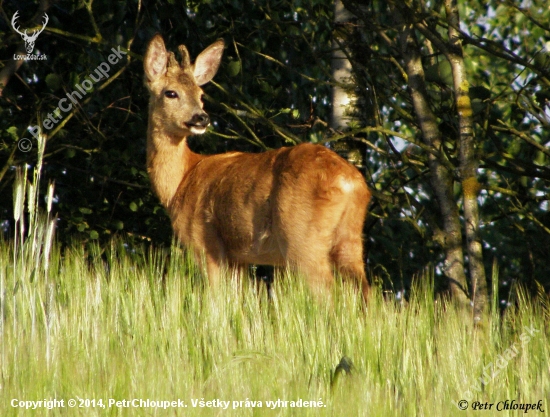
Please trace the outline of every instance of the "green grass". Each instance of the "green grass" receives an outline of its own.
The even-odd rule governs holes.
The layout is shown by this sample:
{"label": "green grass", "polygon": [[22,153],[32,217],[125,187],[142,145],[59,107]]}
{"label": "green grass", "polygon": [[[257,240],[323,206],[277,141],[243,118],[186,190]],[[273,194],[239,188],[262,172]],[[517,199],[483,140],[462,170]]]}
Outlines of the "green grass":
{"label": "green grass", "polygon": [[[129,252],[117,242],[101,257],[97,246],[86,252],[81,246],[62,252],[53,244],[46,272],[43,255],[37,266],[18,261],[31,247],[28,240],[14,257],[15,245],[4,242],[0,247],[2,301],[0,415],[120,415],[124,416],[197,415],[255,416],[260,415],[382,416],[477,415],[480,411],[459,411],[455,404],[462,398],[496,403],[506,399],[532,403],[542,399],[547,411],[550,388],[548,321],[544,303],[520,299],[519,307],[510,309],[502,319],[491,316],[487,325],[474,330],[465,316],[450,305],[433,301],[429,285],[419,288],[407,306],[385,301],[375,291],[366,310],[352,288],[338,284],[331,304],[312,300],[301,280],[286,277],[275,286],[273,300],[269,303],[264,290],[257,291],[254,285],[229,280],[216,291],[202,286],[192,265],[178,249]],[[51,399],[102,399],[106,407],[76,409],[62,408],[34,412],[10,406],[12,399],[32,400]],[[183,400],[188,408],[173,409],[108,407],[108,399],[123,400],[136,398],[155,400]],[[267,408],[266,400],[322,400],[324,408]],[[193,407],[192,399],[231,401],[228,410]],[[506,366],[483,386],[479,379],[490,362]],[[334,371],[344,355],[354,363],[351,375],[342,372],[334,379]],[[534,335],[522,345],[525,325]],[[262,401],[262,407],[244,407],[247,401]],[[483,411],[484,415],[517,415],[506,412]],[[243,401],[243,408],[233,409],[233,401]],[[423,279],[430,282],[429,273]]]}
{"label": "green grass", "polygon": [[[331,303],[313,300],[299,277],[277,279],[272,300],[245,280],[228,280],[218,289],[206,287],[193,263],[177,248],[128,250],[122,242],[114,240],[103,252],[98,246],[76,245],[63,251],[54,243],[51,212],[36,215],[37,189],[39,174],[28,184],[25,173],[19,170],[16,188],[16,231],[11,241],[0,240],[0,416],[9,416],[351,416],[509,416],[521,413],[495,410],[501,400],[536,403],[541,399],[545,411],[549,410],[550,377],[549,302],[544,294],[533,300],[518,289],[518,302],[501,317],[495,308],[481,325],[474,327],[468,314],[443,301],[434,301],[432,272],[419,277],[408,305],[386,301],[376,289],[365,308],[353,288],[337,283]],[[126,400],[181,401],[188,407],[164,409],[109,406],[109,398],[122,403]],[[45,400],[63,400],[65,408],[28,410],[11,406],[12,402]],[[194,407],[194,401],[229,401],[228,409]],[[322,401],[322,408],[294,408],[290,401]],[[474,400],[495,404],[489,412],[470,409]],[[96,400],[84,408],[68,408],[69,399]],[[24,193],[28,194],[27,231],[23,231]],[[470,407],[465,411],[458,410],[458,400],[467,400]],[[279,407],[269,408],[267,402],[280,399]],[[344,369],[351,360],[353,367],[349,375]]]}

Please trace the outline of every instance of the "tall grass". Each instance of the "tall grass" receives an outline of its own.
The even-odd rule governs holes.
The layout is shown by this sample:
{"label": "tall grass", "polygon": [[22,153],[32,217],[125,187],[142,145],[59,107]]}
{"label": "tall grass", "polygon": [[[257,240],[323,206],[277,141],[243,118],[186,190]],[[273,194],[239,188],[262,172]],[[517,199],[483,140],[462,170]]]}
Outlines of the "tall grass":
{"label": "tall grass", "polygon": [[[498,309],[493,309],[484,326],[472,326],[470,317],[449,303],[434,300],[432,271],[420,275],[407,305],[385,300],[376,290],[365,308],[354,289],[340,283],[334,289],[332,303],[315,302],[299,278],[286,275],[275,282],[272,299],[247,281],[227,280],[220,288],[212,289],[202,284],[199,271],[176,245],[169,249],[130,249],[115,239],[108,248],[76,244],[62,251],[53,240],[52,216],[48,211],[31,216],[27,209],[27,216],[20,213],[14,238],[0,242],[0,416],[48,415],[184,416],[469,416],[481,413],[470,409],[474,400],[495,404],[482,415],[519,415],[518,411],[495,411],[498,401],[535,402],[542,400],[544,411],[550,406],[550,350],[548,324],[548,299],[542,294],[534,301],[518,289],[518,300],[501,318]],[[109,400],[182,400],[187,408],[141,408],[109,406]],[[13,399],[30,401],[64,399],[64,408],[29,410],[11,406]],[[231,401],[228,409],[193,407],[193,399]],[[322,401],[322,408],[290,408],[291,400]],[[96,407],[68,408],[68,399],[95,399]],[[18,188],[37,187],[38,174],[29,182],[21,170]],[[470,403],[467,411],[458,410],[457,402],[464,399]],[[267,402],[279,399],[287,402],[269,410]],[[498,374],[485,376],[491,362]],[[242,401],[235,410],[233,401]],[[99,398],[105,407],[97,406]]]}

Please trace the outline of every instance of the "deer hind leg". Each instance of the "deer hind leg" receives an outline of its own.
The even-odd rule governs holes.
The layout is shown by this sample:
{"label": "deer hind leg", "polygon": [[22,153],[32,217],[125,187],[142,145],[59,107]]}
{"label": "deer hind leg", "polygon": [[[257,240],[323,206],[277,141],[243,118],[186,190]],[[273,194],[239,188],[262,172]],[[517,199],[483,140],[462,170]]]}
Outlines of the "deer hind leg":
{"label": "deer hind leg", "polygon": [[329,247],[319,247],[321,242],[326,242],[319,239],[315,236],[310,236],[299,243],[293,248],[289,248],[287,261],[292,268],[294,270],[305,279],[308,286],[315,298],[320,299],[330,297],[331,292],[334,281],[334,277],[330,260],[328,256]]}
{"label": "deer hind leg", "polygon": [[331,265],[329,260],[323,260],[319,261],[318,259],[315,266],[309,268],[307,278],[307,282],[311,290],[316,297],[331,297],[331,295],[334,283],[334,276]]}
{"label": "deer hind leg", "polygon": [[306,282],[312,294],[319,300],[330,298],[334,281],[333,267],[331,263],[330,252],[332,246],[334,225],[330,224],[334,216],[332,210],[328,210],[324,207],[318,206],[313,214],[304,218],[295,217],[281,223],[293,225],[291,229],[287,229],[284,238],[279,243],[283,257],[291,268],[299,274]]}
{"label": "deer hind leg", "polygon": [[344,279],[353,281],[361,291],[366,301],[369,290],[369,286],[365,272],[363,259],[362,242],[361,238],[346,237],[341,239],[334,247],[331,252],[331,258],[336,268],[343,277]]}
{"label": "deer hind leg", "polygon": [[334,277],[329,259],[320,259],[317,257],[314,259],[306,259],[302,258],[301,262],[299,262],[297,268],[300,273],[304,274],[308,287],[315,298],[321,299],[329,297],[330,298],[332,287],[334,283]]}
{"label": "deer hind leg", "polygon": [[336,228],[334,238],[334,245],[330,253],[330,257],[336,269],[342,274],[343,278],[354,281],[366,300],[369,289],[369,285],[366,276],[363,258],[363,251],[362,232],[364,215],[366,210],[362,210],[358,207],[353,210],[347,209],[343,214],[339,223]]}

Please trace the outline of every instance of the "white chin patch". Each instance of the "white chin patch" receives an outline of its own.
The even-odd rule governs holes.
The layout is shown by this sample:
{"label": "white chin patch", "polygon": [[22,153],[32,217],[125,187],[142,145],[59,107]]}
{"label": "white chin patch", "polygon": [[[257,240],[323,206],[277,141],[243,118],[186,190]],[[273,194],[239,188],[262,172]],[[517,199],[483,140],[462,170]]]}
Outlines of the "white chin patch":
{"label": "white chin patch", "polygon": [[191,126],[190,129],[191,133],[196,135],[201,134],[202,134],[206,131],[206,127]]}

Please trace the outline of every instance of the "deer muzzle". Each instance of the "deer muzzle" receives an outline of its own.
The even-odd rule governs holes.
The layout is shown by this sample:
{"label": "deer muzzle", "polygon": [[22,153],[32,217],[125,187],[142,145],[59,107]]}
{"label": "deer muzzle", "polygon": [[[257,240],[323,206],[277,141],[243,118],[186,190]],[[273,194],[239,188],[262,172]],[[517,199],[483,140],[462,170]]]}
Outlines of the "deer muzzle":
{"label": "deer muzzle", "polygon": [[194,114],[192,118],[186,124],[192,133],[197,134],[205,133],[204,132],[210,123],[210,119],[207,113],[203,112]]}

